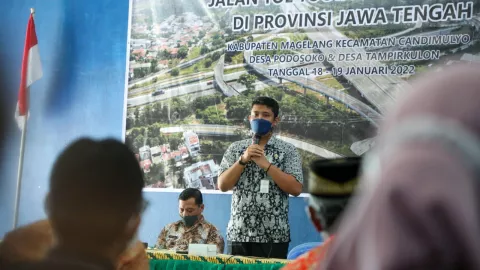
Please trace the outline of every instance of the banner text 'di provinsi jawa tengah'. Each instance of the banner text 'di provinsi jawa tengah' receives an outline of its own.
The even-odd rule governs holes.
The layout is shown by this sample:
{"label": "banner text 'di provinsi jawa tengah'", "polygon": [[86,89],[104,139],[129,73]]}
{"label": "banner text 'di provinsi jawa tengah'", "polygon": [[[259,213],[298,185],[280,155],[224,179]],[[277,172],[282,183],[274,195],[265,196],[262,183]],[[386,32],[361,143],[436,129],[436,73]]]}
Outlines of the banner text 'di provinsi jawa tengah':
{"label": "banner text 'di provinsi jawa tengah'", "polygon": [[[333,10],[270,14],[236,15],[232,16],[232,31],[250,31],[250,19],[253,23],[253,30],[269,30],[289,28],[301,29],[315,27],[328,27],[333,25],[337,27],[350,26],[358,26],[385,25],[391,22],[397,24],[406,23],[427,22],[458,21],[472,18],[473,14],[473,2],[459,2],[455,3],[420,5],[410,5],[394,6],[390,8],[389,12],[393,15],[393,19],[389,20],[387,15],[388,11],[384,7],[374,8],[352,9],[339,10],[338,14],[334,14]],[[207,6],[213,8],[247,6],[256,6],[260,0],[212,0]],[[292,0],[276,1],[263,0],[266,5],[273,4],[292,3]]]}

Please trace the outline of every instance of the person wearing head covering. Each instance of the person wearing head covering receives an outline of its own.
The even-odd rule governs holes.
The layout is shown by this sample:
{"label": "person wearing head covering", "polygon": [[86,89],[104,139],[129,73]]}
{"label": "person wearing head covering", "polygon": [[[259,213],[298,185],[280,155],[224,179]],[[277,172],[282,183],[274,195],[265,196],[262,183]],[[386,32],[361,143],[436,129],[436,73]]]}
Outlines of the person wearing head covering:
{"label": "person wearing head covering", "polygon": [[480,66],[475,63],[468,66],[456,66],[420,79],[386,118],[381,131],[376,149],[365,158],[362,181],[358,189],[359,195],[347,210],[335,240],[323,266],[317,269],[382,270],[453,269],[480,269],[480,87]]}
{"label": "person wearing head covering", "polygon": [[308,213],[311,220],[316,229],[322,234],[323,239],[326,239],[322,245],[311,250],[287,265],[282,269],[287,270],[300,270],[313,269],[322,263],[324,257],[334,239],[335,227],[348,203],[351,196],[354,191],[358,181],[358,176],[360,164],[360,157],[352,157],[329,160],[317,160],[312,162],[310,166],[310,173],[308,189],[310,194],[309,199]]}

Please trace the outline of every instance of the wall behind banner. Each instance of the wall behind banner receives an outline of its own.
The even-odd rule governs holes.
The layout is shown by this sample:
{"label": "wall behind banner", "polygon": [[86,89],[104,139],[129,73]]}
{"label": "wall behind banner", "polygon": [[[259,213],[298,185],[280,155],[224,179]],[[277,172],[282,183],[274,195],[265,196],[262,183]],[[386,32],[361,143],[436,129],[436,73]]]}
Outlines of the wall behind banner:
{"label": "wall behind banner", "polygon": [[[13,119],[15,108],[26,26],[31,6],[36,9],[36,27],[44,75],[42,79],[34,84],[31,90],[31,105],[26,144],[24,174],[21,192],[19,220],[21,225],[45,217],[44,198],[48,189],[48,178],[51,167],[58,153],[71,141],[81,136],[122,138],[123,119],[127,29],[128,25],[128,0],[106,0],[102,1],[88,0],[79,1],[59,0],[2,0],[0,6],[3,14],[0,18],[0,50],[1,94],[8,104],[4,111],[11,112],[7,138],[2,147],[2,163],[0,167],[0,238],[12,228],[16,178],[19,152],[20,133]],[[159,232],[164,225],[177,219],[177,193],[154,192],[145,194],[152,204],[145,215],[139,238],[153,245]],[[292,247],[300,243],[317,240],[318,236],[310,225],[304,211],[305,204],[303,198],[291,198],[290,214],[292,231]],[[207,206],[206,215],[207,219],[218,226],[224,234],[229,217],[231,195],[210,194],[205,196]]]}

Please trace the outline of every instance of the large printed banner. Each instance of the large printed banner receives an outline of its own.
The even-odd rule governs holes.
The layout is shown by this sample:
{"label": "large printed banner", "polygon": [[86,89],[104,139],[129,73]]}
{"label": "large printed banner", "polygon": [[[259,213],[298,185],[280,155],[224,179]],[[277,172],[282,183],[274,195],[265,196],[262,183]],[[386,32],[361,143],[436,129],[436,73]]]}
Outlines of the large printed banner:
{"label": "large printed banner", "polygon": [[304,176],[308,180],[308,165],[313,159],[361,155],[370,149],[376,135],[376,129],[384,114],[407,88],[410,81],[424,71],[440,69],[453,63],[479,61],[480,57],[479,29],[480,21],[478,1],[419,0],[133,0],[129,46],[129,70],[126,129],[126,142],[136,151],[138,159],[146,175],[147,187],[162,190],[192,187],[216,191],[218,168],[226,149],[231,143],[251,136],[247,119],[253,97],[263,95],[274,97],[281,105],[281,124],[275,131],[277,137],[296,146],[302,156]]}

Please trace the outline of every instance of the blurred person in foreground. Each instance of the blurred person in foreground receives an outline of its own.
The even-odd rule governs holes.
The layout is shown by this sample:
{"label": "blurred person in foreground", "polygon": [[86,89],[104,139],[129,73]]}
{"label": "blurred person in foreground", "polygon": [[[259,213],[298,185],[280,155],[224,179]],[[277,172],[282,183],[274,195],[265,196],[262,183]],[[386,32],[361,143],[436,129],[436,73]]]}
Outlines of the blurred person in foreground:
{"label": "blurred person in foreground", "polygon": [[177,251],[188,251],[189,244],[212,244],[217,246],[217,253],[223,253],[224,249],[224,240],[219,231],[214,225],[206,221],[202,213],[205,207],[203,203],[203,197],[200,190],[193,188],[187,188],[180,193],[179,198],[179,213],[181,220],[170,224],[163,228],[158,238],[156,246],[157,249],[165,249]]}
{"label": "blurred person in foreground", "polygon": [[469,66],[455,66],[421,79],[386,118],[375,150],[364,159],[363,179],[358,189],[359,195],[347,210],[334,242],[326,259],[325,269],[378,270],[455,269],[480,269],[480,90],[480,66],[476,63]]}
{"label": "blurred person in foreground", "polygon": [[[8,233],[0,244],[0,269],[4,269],[10,265],[17,263],[28,262],[37,262],[43,260],[54,246],[54,236],[50,222],[45,219],[18,228]],[[133,269],[138,270],[149,270],[149,264],[143,243],[138,240],[136,244],[122,254],[117,264],[117,270]]]}
{"label": "blurred person in foreground", "polygon": [[50,189],[46,202],[46,209],[52,228],[54,236],[54,247],[41,262],[16,264],[15,269],[116,269],[122,255],[127,250],[137,244],[136,234],[141,218],[141,214],[145,206],[142,194],[144,183],[143,175],[135,156],[124,144],[115,140],[106,140],[96,141],[88,139],[80,139],[67,147],[55,162],[50,179]]}
{"label": "blurred person in foreground", "polygon": [[350,200],[351,196],[357,185],[361,158],[357,157],[328,160],[315,160],[310,165],[310,173],[308,189],[309,193],[308,206],[308,214],[317,231],[321,233],[324,243],[299,257],[284,267],[283,270],[299,270],[314,269],[321,264],[332,242],[334,241],[335,227],[341,217],[343,212]]}

